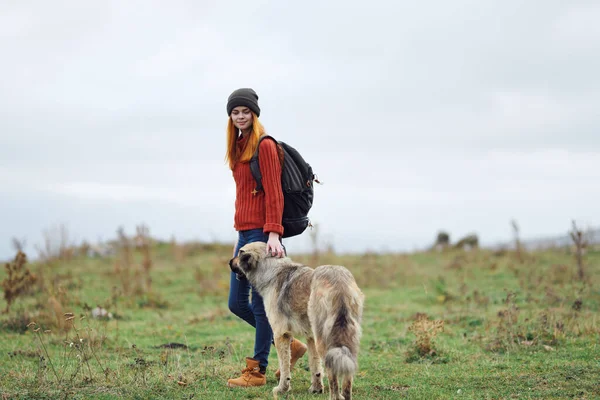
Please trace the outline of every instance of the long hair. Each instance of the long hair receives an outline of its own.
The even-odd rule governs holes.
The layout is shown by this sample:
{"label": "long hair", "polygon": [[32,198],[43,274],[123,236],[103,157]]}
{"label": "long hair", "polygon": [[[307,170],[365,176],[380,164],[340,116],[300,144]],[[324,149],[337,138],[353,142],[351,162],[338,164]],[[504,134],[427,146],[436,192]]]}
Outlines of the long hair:
{"label": "long hair", "polygon": [[265,134],[265,129],[258,119],[257,115],[253,112],[252,130],[244,147],[241,151],[238,151],[237,145],[237,141],[240,133],[238,128],[234,124],[231,118],[229,116],[227,127],[227,150],[225,158],[226,162],[228,163],[231,170],[233,170],[236,163],[239,162],[249,162],[253,155],[258,145],[260,137]]}

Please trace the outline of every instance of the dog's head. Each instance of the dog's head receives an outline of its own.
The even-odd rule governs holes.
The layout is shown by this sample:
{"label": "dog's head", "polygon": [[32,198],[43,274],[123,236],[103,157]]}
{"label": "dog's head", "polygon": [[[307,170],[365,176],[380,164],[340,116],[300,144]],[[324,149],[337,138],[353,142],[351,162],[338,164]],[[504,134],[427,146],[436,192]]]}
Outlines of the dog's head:
{"label": "dog's head", "polygon": [[229,265],[232,271],[233,272],[247,277],[255,272],[261,262],[268,256],[266,253],[266,243],[260,242],[255,242],[244,245],[239,251],[238,256],[229,261]]}

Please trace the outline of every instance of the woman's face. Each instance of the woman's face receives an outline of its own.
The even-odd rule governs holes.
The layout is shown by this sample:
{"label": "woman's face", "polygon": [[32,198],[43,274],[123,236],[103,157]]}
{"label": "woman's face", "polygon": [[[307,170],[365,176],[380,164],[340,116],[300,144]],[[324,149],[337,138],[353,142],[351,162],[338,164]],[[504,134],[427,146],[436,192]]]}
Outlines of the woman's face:
{"label": "woman's face", "polygon": [[233,109],[231,115],[232,120],[235,126],[239,129],[243,131],[248,129],[252,126],[253,118],[252,111],[248,107],[242,106],[238,106]]}

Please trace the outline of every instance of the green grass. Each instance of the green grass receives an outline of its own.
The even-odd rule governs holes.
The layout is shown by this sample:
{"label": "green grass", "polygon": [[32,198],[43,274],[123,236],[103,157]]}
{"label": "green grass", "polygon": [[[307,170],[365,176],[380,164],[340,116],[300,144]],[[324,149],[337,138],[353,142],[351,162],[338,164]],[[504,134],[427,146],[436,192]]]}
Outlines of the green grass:
{"label": "green grass", "polygon": [[[527,399],[600,398],[600,318],[600,253],[586,254],[587,283],[576,282],[573,255],[557,250],[527,255],[526,261],[519,262],[513,254],[495,255],[488,251],[402,254],[322,255],[318,263],[339,263],[351,269],[366,295],[358,376],[355,380],[354,393],[356,399],[489,399],[512,398]],[[44,281],[44,287],[37,285],[29,295],[17,299],[8,314],[2,315],[0,325],[0,394],[1,398],[145,399],[268,399],[275,384],[276,352],[272,348],[266,388],[232,389],[225,387],[226,380],[239,374],[246,356],[252,356],[254,330],[227,310],[230,246],[206,246],[177,262],[168,244],[152,248],[152,292],[123,294],[123,281],[114,271],[114,260],[78,259],[49,266],[28,265]],[[444,322],[444,331],[433,338],[433,352],[420,356],[415,334],[408,331],[418,312]],[[307,394],[310,379],[306,356],[295,367],[289,399],[314,399],[328,396]],[[83,354],[78,351],[75,331],[63,332],[57,325],[56,312],[48,300],[54,296],[64,312],[73,312]],[[101,305],[119,317],[105,322],[92,319],[89,309]],[[166,349],[158,346],[172,342],[186,344],[189,349]],[[32,320],[42,329],[36,333],[30,328],[19,333]],[[296,257],[297,261],[314,265],[312,256]],[[134,270],[139,270],[140,255],[136,253]],[[45,344],[50,360],[45,354],[39,339]],[[60,377],[60,386],[49,362]],[[127,279],[134,286],[137,278]]]}

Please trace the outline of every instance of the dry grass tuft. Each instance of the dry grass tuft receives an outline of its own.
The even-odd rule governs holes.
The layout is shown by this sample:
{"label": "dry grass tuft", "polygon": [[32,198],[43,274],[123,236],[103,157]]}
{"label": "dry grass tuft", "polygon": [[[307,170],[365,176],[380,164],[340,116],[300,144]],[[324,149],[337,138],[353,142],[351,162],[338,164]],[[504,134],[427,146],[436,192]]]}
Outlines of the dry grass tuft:
{"label": "dry grass tuft", "polygon": [[572,221],[572,227],[573,229],[570,233],[571,238],[575,246],[575,251],[577,266],[578,276],[579,280],[583,281],[585,277],[584,262],[584,255],[589,243],[587,236],[583,231],[579,230],[577,226],[575,221]]}
{"label": "dry grass tuft", "polygon": [[188,250],[186,245],[184,244],[179,244],[174,237],[171,238],[170,246],[173,258],[175,262],[179,264],[183,263],[186,259],[188,255]]}
{"label": "dry grass tuft", "polygon": [[138,282],[141,291],[151,292],[152,286],[152,281],[150,273],[153,264],[151,254],[152,241],[150,235],[148,226],[142,225],[136,227],[137,234],[135,238],[136,246],[142,254],[142,268],[141,273],[143,276],[143,282]]}
{"label": "dry grass tuft", "polygon": [[9,313],[10,307],[18,297],[28,292],[36,282],[36,276],[26,267],[27,259],[25,253],[19,251],[12,262],[6,264],[7,277],[2,282],[2,286],[4,293],[4,298],[7,303],[4,313]]}
{"label": "dry grass tuft", "polygon": [[133,262],[132,246],[129,239],[126,234],[123,227],[119,227],[117,231],[119,254],[119,258],[115,260],[114,271],[119,278],[121,282],[124,294],[127,295],[131,294],[131,270]]}
{"label": "dry grass tuft", "polygon": [[420,357],[424,357],[428,356],[432,357],[437,355],[437,351],[435,349],[433,340],[437,335],[439,333],[444,331],[444,320],[430,320],[426,314],[421,313],[417,313],[416,318],[408,329],[408,331],[412,333],[416,336],[415,347],[416,352]]}
{"label": "dry grass tuft", "polygon": [[53,266],[61,262],[68,262],[74,258],[76,251],[76,247],[70,240],[67,227],[62,223],[60,226],[51,228],[43,231],[44,243],[42,247],[36,246],[37,251],[40,259],[43,263],[49,266]]}
{"label": "dry grass tuft", "polygon": [[488,346],[488,350],[496,352],[501,352],[515,347],[518,341],[519,337],[518,331],[519,327],[518,323],[520,310],[515,301],[516,296],[514,292],[508,291],[504,303],[506,308],[505,308],[497,312],[498,322],[495,338],[494,336]]}

